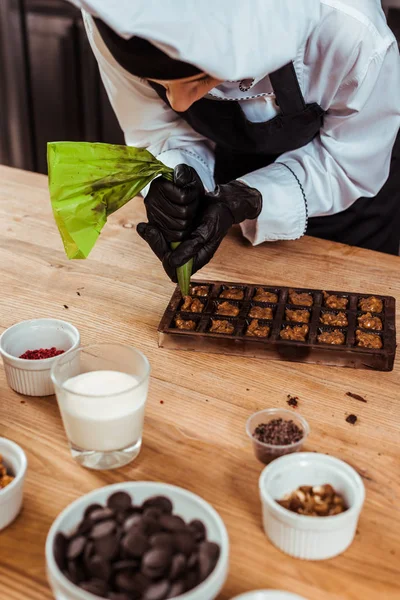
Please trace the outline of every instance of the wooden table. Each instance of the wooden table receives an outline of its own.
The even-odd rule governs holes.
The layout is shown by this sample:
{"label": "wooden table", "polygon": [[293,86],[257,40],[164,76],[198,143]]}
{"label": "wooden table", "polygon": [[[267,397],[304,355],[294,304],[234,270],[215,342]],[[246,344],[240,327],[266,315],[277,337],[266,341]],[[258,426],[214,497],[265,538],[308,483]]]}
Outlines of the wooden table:
{"label": "wooden table", "polygon": [[[81,468],[71,460],[55,398],[22,398],[7,387],[4,371],[0,368],[0,434],[19,443],[27,452],[29,465],[23,513],[8,529],[0,533],[0,598],[6,600],[44,600],[52,597],[45,576],[44,543],[50,525],[59,512],[80,495],[106,484],[127,480],[159,480],[183,486],[204,497],[219,511],[227,526],[232,546],[230,575],[220,600],[227,600],[244,591],[263,588],[287,589],[311,600],[398,600],[400,596],[400,370],[398,360],[392,373],[381,373],[163,350],[157,347],[157,325],[173,290],[156,258],[135,232],[134,225],[144,217],[142,202],[137,198],[111,218],[88,261],[67,261],[51,213],[45,177],[4,167],[0,169],[0,255],[1,273],[0,332],[17,321],[37,317],[57,317],[69,320],[80,329],[83,344],[111,341],[134,345],[146,353],[152,365],[152,378],[144,434],[144,446],[137,461],[118,471],[98,473]],[[266,407],[286,407],[287,393],[299,396],[299,411],[310,423],[312,432],[306,449],[332,454],[352,464],[363,477],[368,493],[355,542],[343,556],[319,563],[305,562],[286,557],[270,544],[262,531],[257,479],[263,467],[254,458],[244,430],[245,420],[253,411]],[[236,230],[229,235],[211,264],[200,275],[205,278],[360,291],[400,296],[399,258],[308,238],[296,242],[267,244],[252,249]],[[362,395],[369,401],[365,404],[345,396],[348,390]],[[345,421],[350,412],[359,416],[355,427]]]}

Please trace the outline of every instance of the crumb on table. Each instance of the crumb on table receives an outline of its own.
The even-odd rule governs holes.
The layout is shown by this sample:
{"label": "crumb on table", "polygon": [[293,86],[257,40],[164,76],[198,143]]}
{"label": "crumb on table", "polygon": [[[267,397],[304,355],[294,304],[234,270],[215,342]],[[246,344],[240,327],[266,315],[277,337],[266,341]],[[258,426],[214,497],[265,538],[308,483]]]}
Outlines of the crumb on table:
{"label": "crumb on table", "polygon": [[377,334],[367,333],[363,331],[357,329],[356,334],[357,346],[366,348],[377,349],[381,349],[383,345],[381,337]]}
{"label": "crumb on table", "polygon": [[181,309],[184,312],[201,313],[204,309],[204,305],[199,298],[193,298],[190,296],[184,296],[184,302]]}
{"label": "crumb on table", "polygon": [[253,318],[260,319],[273,319],[273,310],[271,307],[267,307],[253,306],[249,312],[249,316]]}
{"label": "crumb on table", "polygon": [[212,323],[211,327],[209,331],[213,333],[230,334],[232,334],[234,330],[234,324],[227,320],[218,320],[212,319]]}
{"label": "crumb on table", "polygon": [[369,311],[358,318],[358,326],[364,329],[371,329],[381,331],[382,329],[382,321],[379,317],[373,316]]}
{"label": "crumb on table", "polygon": [[359,308],[363,311],[375,313],[382,313],[383,309],[383,304],[382,300],[373,296],[366,298],[361,298],[359,302]]}
{"label": "crumb on table", "polygon": [[332,313],[327,312],[322,314],[320,318],[320,322],[326,325],[341,327],[348,327],[348,319],[346,313],[342,312]]}
{"label": "crumb on table", "polygon": [[310,317],[310,313],[308,310],[302,309],[298,310],[292,309],[286,309],[286,320],[289,321],[301,323],[309,323]]}
{"label": "crumb on table", "polygon": [[324,291],[323,293],[325,306],[334,309],[346,309],[348,304],[348,298],[332,294],[328,294],[328,293]]}
{"label": "crumb on table", "polygon": [[290,303],[294,305],[311,307],[313,304],[313,295],[307,292],[296,292],[295,290],[291,289],[289,291],[289,299]]}
{"label": "crumb on table", "polygon": [[220,315],[231,316],[236,316],[238,315],[240,311],[239,307],[227,301],[223,301],[225,302],[219,303],[217,305],[216,314]]}
{"label": "crumb on table", "polygon": [[337,329],[332,331],[325,331],[318,335],[317,339],[319,343],[334,345],[343,345],[345,342],[345,337],[344,333]]}
{"label": "crumb on table", "polygon": [[192,320],[185,320],[179,317],[175,318],[175,324],[177,329],[184,330],[192,330],[192,331],[196,329],[196,322]]}
{"label": "crumb on table", "polygon": [[298,341],[305,342],[309,331],[309,325],[303,325],[301,326],[292,326],[294,327],[287,326],[280,331],[280,336],[282,340]]}
{"label": "crumb on table", "polygon": [[248,326],[246,332],[246,336],[259,337],[268,337],[270,332],[270,326],[266,325],[260,325],[257,319],[253,319]]}
{"label": "crumb on table", "polygon": [[219,297],[221,298],[225,298],[235,300],[242,300],[244,296],[244,292],[243,289],[236,287],[232,286],[226,288],[221,292]]}
{"label": "crumb on table", "polygon": [[276,303],[278,302],[278,296],[276,293],[268,291],[261,287],[258,287],[253,298],[254,301]]}

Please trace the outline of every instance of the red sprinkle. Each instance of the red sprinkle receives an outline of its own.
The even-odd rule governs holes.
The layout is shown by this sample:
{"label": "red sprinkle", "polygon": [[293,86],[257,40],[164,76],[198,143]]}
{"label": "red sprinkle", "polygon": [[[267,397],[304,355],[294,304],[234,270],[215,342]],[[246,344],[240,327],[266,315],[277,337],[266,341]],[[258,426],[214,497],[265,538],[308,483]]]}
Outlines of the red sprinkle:
{"label": "red sprinkle", "polygon": [[65,350],[59,350],[53,347],[49,349],[44,349],[42,348],[34,350],[28,350],[18,358],[29,360],[38,360],[50,358],[63,354]]}

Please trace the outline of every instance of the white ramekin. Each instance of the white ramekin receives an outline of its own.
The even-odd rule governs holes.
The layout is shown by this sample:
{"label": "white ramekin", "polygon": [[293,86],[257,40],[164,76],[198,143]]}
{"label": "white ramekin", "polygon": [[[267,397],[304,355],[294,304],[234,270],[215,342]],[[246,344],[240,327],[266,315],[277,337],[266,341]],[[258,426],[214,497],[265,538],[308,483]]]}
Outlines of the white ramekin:
{"label": "white ramekin", "polygon": [[135,504],[140,504],[152,496],[164,495],[171,499],[174,505],[174,513],[189,521],[195,519],[201,519],[206,526],[209,540],[218,543],[221,549],[219,560],[214,570],[206,580],[194,589],[179,596],[179,600],[215,600],[224,585],[227,577],[229,565],[229,540],[226,528],[221,518],[212,506],[200,497],[182,488],[167,484],[156,482],[123,482],[103,487],[83,496],[68,506],[55,520],[48,534],[45,548],[48,579],[52,588],[56,600],[105,600],[87,592],[70,582],[60,571],[55,562],[53,550],[55,537],[58,532],[68,534],[73,531],[81,519],[86,508],[93,503],[105,504],[107,499],[112,493],[122,490],[127,492],[133,497]]}
{"label": "white ramekin", "polygon": [[30,396],[46,396],[54,394],[54,388],[50,376],[50,371],[53,363],[57,357],[38,360],[28,360],[19,358],[25,351],[34,349],[55,347],[66,352],[77,348],[80,343],[80,335],[77,329],[71,324],[62,320],[54,319],[32,319],[34,320],[23,321],[5,330],[0,338],[0,352],[2,356],[6,375],[9,386],[18,393]]}
{"label": "white ramekin", "polygon": [[[355,470],[343,461],[327,455],[315,453],[298,453],[280,457],[264,469],[260,477],[259,484],[262,505],[264,529],[271,542],[278,548],[287,554],[297,558],[309,560],[321,560],[331,558],[344,552],[353,541],[358,521],[365,497],[365,489],[361,478]],[[280,506],[276,501],[303,485],[315,485],[331,484],[344,497],[350,509],[338,515],[326,517],[313,517],[296,514]]]}
{"label": "white ramekin", "polygon": [[295,594],[289,592],[277,590],[257,590],[238,595],[240,596],[236,596],[231,600],[306,600],[305,598]]}
{"label": "white ramekin", "polygon": [[21,509],[23,497],[23,490],[27,466],[27,459],[23,450],[15,443],[5,438],[0,438],[0,454],[3,458],[4,465],[11,471],[15,478],[11,483],[4,488],[0,490],[0,530],[2,530],[14,521]]}

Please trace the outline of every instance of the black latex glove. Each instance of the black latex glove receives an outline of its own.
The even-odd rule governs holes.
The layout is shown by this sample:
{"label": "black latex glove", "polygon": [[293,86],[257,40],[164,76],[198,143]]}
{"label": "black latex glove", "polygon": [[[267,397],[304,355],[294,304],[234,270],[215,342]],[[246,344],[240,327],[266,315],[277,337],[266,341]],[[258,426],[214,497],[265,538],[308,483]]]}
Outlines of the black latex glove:
{"label": "black latex glove", "polygon": [[262,208],[262,197],[259,191],[235,180],[234,182],[218,186],[214,192],[205,194],[200,209],[198,223],[196,227],[175,251],[171,252],[165,238],[158,228],[149,224],[139,232],[162,262],[165,270],[172,280],[176,282],[176,268],[183,265],[193,258],[193,273],[199,270],[211,260],[227,232],[233,224],[238,224],[247,219],[254,219],[258,217]]}
{"label": "black latex glove", "polygon": [[162,177],[156,178],[151,184],[144,202],[146,208],[148,223],[139,223],[137,227],[138,234],[145,239],[145,230],[148,225],[157,228],[167,242],[179,242],[188,237],[188,234],[194,229],[194,220],[198,214],[200,204],[205,193],[203,185],[200,178],[195,170],[187,165],[181,164],[174,168],[174,183],[169,181]]}

